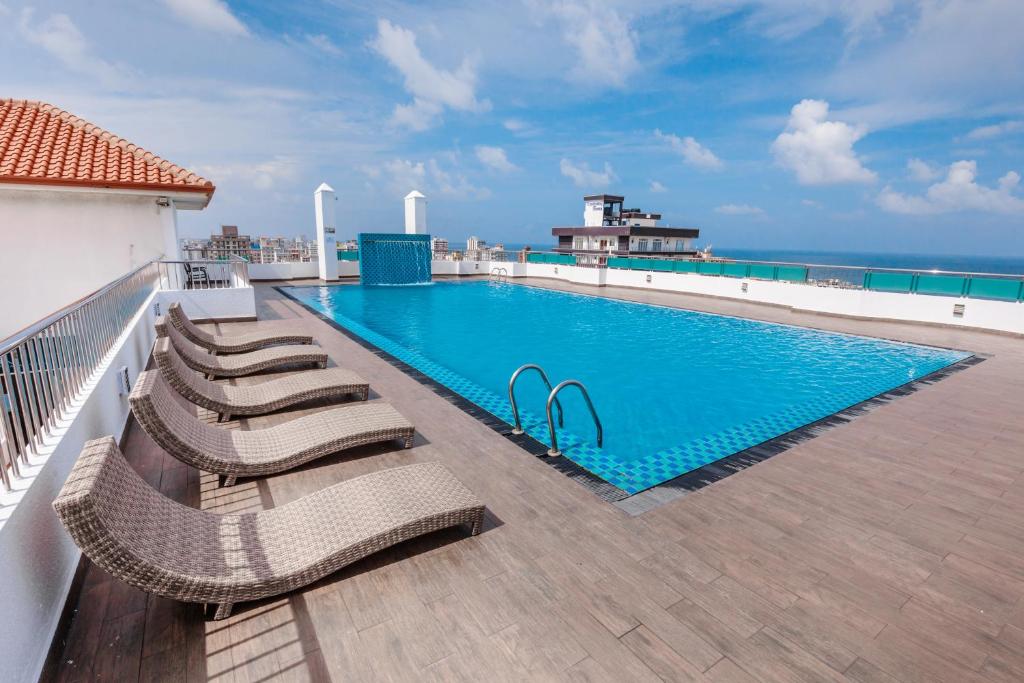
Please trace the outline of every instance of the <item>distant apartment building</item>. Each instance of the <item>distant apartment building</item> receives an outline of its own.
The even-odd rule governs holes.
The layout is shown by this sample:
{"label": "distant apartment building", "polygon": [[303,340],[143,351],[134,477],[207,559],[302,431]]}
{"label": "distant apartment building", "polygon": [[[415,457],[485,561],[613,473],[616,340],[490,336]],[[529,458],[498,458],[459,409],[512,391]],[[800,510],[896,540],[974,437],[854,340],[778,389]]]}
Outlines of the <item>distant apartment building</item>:
{"label": "distant apartment building", "polygon": [[447,254],[449,251],[449,244],[447,239],[440,237],[433,237],[431,240],[431,251],[435,254]]}
{"label": "distant apartment building", "polygon": [[229,260],[233,255],[252,261],[252,241],[250,236],[239,234],[238,227],[229,225],[221,225],[221,234],[211,235],[207,258],[211,260]]}
{"label": "distant apartment building", "polygon": [[188,260],[202,260],[206,259],[208,240],[185,239],[181,241],[180,249],[183,259]]}
{"label": "distant apartment building", "polygon": [[624,196],[602,195],[585,196],[584,226],[554,227],[551,234],[557,239],[556,251],[571,253],[589,253],[623,255],[650,255],[687,257],[695,255],[692,241],[699,236],[699,228],[658,226],[662,214],[645,212],[637,208],[623,209]]}
{"label": "distant apartment building", "polygon": [[181,250],[183,257],[189,260],[223,260],[236,255],[255,263],[296,262],[307,262],[316,260],[318,252],[317,242],[308,240],[303,234],[295,238],[262,236],[253,238],[247,235],[237,234],[237,226],[222,226],[221,235],[211,235],[211,239],[184,239],[181,243]]}
{"label": "distant apartment building", "polygon": [[301,262],[310,260],[310,250],[301,238],[297,239],[292,239],[281,237],[259,237],[254,244],[254,261],[264,263],[286,262],[293,261]]}
{"label": "distant apartment building", "polygon": [[503,251],[503,244],[488,245],[486,241],[475,236],[470,236],[467,240],[467,244],[464,257],[468,260],[490,260],[496,251]]}

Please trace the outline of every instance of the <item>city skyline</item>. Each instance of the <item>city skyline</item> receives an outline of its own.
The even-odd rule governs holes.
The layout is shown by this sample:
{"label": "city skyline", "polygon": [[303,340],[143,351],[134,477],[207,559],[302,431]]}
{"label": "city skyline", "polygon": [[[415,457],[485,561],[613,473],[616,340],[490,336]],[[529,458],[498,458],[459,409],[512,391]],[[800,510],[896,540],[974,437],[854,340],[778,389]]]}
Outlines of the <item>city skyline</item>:
{"label": "city skyline", "polygon": [[[698,0],[683,3],[493,2],[436,5],[302,2],[283,7],[241,1],[169,0],[144,6],[114,1],[84,10],[74,3],[0,1],[0,56],[12,67],[3,74],[4,95],[43,100],[79,114],[213,180],[219,188],[205,214],[182,216],[181,236],[204,236],[222,222],[256,233],[313,234],[313,189],[325,180],[339,192],[339,234],[401,229],[403,194],[417,188],[429,197],[428,230],[456,242],[474,233],[487,240],[550,245],[550,227],[579,222],[579,196],[597,191],[627,195],[629,203],[664,214],[666,223],[701,227],[701,242],[732,247],[1024,255],[1024,195],[1019,187],[1024,145],[1024,53],[1024,12],[1006,0],[830,3],[812,1]],[[117,41],[103,40],[110,25],[126,27]]]}

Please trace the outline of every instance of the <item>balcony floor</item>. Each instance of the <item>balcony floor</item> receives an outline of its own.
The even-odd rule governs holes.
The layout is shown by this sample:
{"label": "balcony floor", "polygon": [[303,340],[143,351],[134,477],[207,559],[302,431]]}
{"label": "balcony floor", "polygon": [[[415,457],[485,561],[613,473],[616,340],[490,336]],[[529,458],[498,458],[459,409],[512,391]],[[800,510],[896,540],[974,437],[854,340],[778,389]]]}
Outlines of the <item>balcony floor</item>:
{"label": "balcony floor", "polygon": [[[342,454],[275,477],[217,490],[214,480],[167,456],[133,423],[124,447],[136,469],[168,496],[207,510],[234,511],[270,508],[352,476],[406,463],[440,460],[489,506],[484,534],[473,538],[456,529],[393,548],[288,596],[239,606],[224,622],[204,621],[201,608],[144,595],[89,565],[56,677],[60,680],[544,680],[997,681],[1024,680],[1024,422],[1019,417],[1024,388],[1024,343],[1021,339],[959,330],[825,317],[730,301],[612,288],[580,291],[966,349],[992,355],[988,360],[879,408],[744,471],[638,517],[630,517],[549,467],[264,284],[256,287],[259,318],[313,333],[335,361],[371,380],[371,399],[386,398],[418,426],[415,448],[378,447]],[[230,424],[241,430],[295,416],[287,413]]]}

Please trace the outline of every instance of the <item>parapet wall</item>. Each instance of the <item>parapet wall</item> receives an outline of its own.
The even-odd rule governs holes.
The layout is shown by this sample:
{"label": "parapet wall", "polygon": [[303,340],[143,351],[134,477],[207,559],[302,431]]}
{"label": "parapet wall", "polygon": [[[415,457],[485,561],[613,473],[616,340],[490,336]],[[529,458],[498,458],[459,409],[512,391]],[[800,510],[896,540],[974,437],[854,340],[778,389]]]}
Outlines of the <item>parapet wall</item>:
{"label": "parapet wall", "polygon": [[[436,260],[430,265],[433,276],[487,276],[493,268],[505,268],[509,277],[540,277],[599,287],[608,285],[710,296],[762,303],[825,314],[873,319],[884,319],[982,329],[1024,335],[1024,302],[1001,301],[970,297],[888,292],[860,289],[819,286],[809,283],[707,275],[693,273],[648,271],[611,268],[589,268],[557,263],[524,263]],[[249,271],[251,280],[317,277],[315,264],[250,264]],[[339,262],[344,275],[358,275],[358,264],[354,262]]]}
{"label": "parapet wall", "polygon": [[849,317],[894,320],[983,329],[1024,335],[1024,303],[951,296],[884,292],[851,288],[828,287],[807,283],[724,277],[672,272],[648,272],[636,270],[585,268],[574,266],[530,263],[526,265],[527,276],[543,277],[596,286],[619,286],[727,298],[785,307],[797,310]]}

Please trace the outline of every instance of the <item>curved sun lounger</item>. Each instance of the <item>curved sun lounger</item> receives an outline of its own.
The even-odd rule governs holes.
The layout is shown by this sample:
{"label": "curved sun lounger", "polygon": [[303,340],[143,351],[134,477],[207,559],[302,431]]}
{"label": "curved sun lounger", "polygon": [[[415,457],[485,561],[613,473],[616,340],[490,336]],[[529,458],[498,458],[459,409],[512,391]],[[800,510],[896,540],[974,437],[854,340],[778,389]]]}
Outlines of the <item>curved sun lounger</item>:
{"label": "curved sun lounger", "polygon": [[233,485],[238,477],[263,476],[287,470],[318,458],[360,445],[400,439],[407,449],[413,445],[414,426],[388,403],[376,402],[333,408],[297,418],[275,426],[247,431],[227,429],[208,424],[188,412],[173,395],[173,391],[158,371],[141,372],[129,398],[133,414],[150,437],[172,456],[199,469],[220,475],[225,485]]}
{"label": "curved sun lounger", "polygon": [[312,344],[313,340],[312,336],[292,333],[281,333],[255,332],[232,335],[223,335],[206,332],[195,325],[187,316],[178,302],[169,305],[167,315],[174,327],[184,336],[197,345],[215,353],[238,353],[258,350],[269,346],[281,344]]}
{"label": "curved sun lounger", "polygon": [[368,397],[369,384],[357,374],[347,369],[337,368],[309,371],[267,380],[257,385],[235,386],[214,383],[188,367],[166,336],[156,340],[153,353],[157,365],[164,379],[181,395],[191,402],[218,413],[220,420],[228,421],[232,415],[260,415],[313,400],[339,400],[353,395],[364,402]]}
{"label": "curved sun lounger", "polygon": [[157,336],[169,338],[185,364],[211,379],[215,377],[238,377],[296,364],[314,364],[321,369],[326,367],[327,355],[320,347],[313,345],[295,345],[275,346],[240,354],[224,356],[216,356],[195,345],[181,334],[175,326],[171,324],[163,317],[157,317],[155,324]]}
{"label": "curved sun lounger", "polygon": [[215,514],[179,504],[156,491],[128,464],[111,436],[87,442],[53,505],[65,528],[85,555],[112,575],[143,591],[178,601],[218,605],[213,619],[229,617],[233,604],[281,594],[309,584],[353,562],[398,543],[447,527],[469,524],[472,536],[481,532],[485,506],[440,463],[417,464],[389,469],[348,480],[268,511],[238,514]]}

